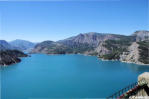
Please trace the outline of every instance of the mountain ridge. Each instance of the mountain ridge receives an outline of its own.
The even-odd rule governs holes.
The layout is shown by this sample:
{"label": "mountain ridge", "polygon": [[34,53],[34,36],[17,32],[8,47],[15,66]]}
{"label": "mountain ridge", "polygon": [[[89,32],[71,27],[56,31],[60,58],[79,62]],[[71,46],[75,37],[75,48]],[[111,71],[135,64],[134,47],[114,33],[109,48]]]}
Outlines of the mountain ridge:
{"label": "mountain ridge", "polygon": [[[38,46],[39,47],[35,46],[31,53],[38,53],[55,54],[77,54],[81,53],[82,54],[93,55],[97,56],[102,59],[115,60],[119,60],[124,61],[121,56],[126,57],[126,56],[122,54],[125,52],[128,52],[129,50],[129,46],[131,50],[132,47],[131,46],[133,42],[139,42],[149,40],[149,31],[137,31],[132,34],[133,35],[128,36],[116,34],[102,33],[92,32],[81,34],[83,33],[78,34],[78,35],[67,38],[63,40],[55,41],[57,42],[48,43],[49,45],[42,47],[44,44],[43,42],[39,43]],[[140,64],[139,59],[140,61],[140,55],[138,55],[135,62],[133,61],[131,62],[138,64]],[[149,64],[149,63],[147,60],[145,63],[141,62],[141,64]],[[145,59],[145,60],[149,58],[144,57]],[[137,50],[139,50],[138,52],[140,52],[140,49]],[[131,54],[131,51],[130,53],[127,54]],[[144,49],[141,50],[144,51]],[[60,45],[62,46],[57,46]],[[132,50],[134,50],[133,48]],[[139,54],[141,53],[137,53]],[[133,56],[132,58],[134,58]]]}
{"label": "mountain ridge", "polygon": [[26,40],[16,39],[17,40],[10,41],[9,44],[19,50],[24,51],[28,51],[32,49],[36,44],[32,42]]}
{"label": "mountain ridge", "polygon": [[[149,64],[149,56],[145,55],[145,57],[142,57],[143,54],[148,52],[149,46],[147,46],[149,39],[149,31],[145,30],[140,30],[142,31],[137,31],[130,35],[129,36],[116,34],[104,33],[91,32],[82,34],[83,33],[78,34],[78,35],[67,38],[62,40],[54,41],[47,40],[34,45],[35,46],[31,46],[30,54],[31,53],[35,53],[54,54],[81,54],[94,55],[102,59],[111,60],[118,60],[126,62],[130,62],[138,64]],[[13,47],[11,44],[5,42],[5,43],[0,44],[0,49],[4,49],[2,45],[8,46],[8,49],[12,47],[12,49],[16,48],[16,49],[20,48],[22,50],[21,48],[23,44],[19,42],[18,46]],[[133,51],[130,50],[137,50],[136,53],[133,54]],[[25,40],[20,40],[22,41],[29,42],[29,46],[30,44],[30,42]],[[136,47],[133,45],[135,44],[139,45]],[[143,46],[146,45],[147,47]],[[33,45],[32,42],[31,45]],[[6,50],[7,48],[7,47],[5,48]],[[136,58],[135,56],[136,54]]]}
{"label": "mountain ridge", "polygon": [[0,50],[13,49],[14,47],[10,45],[7,41],[3,40],[0,40]]}

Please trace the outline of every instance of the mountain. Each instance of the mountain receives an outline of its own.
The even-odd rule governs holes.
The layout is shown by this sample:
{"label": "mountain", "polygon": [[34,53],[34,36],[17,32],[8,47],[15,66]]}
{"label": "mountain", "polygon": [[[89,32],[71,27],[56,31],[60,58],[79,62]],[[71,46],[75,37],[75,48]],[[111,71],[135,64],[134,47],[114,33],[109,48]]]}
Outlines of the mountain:
{"label": "mountain", "polygon": [[59,42],[69,46],[73,46],[77,44],[86,44],[94,46],[92,47],[97,47],[98,46],[100,42],[105,41],[109,39],[116,40],[122,38],[120,37],[125,37],[123,35],[119,35],[106,33],[98,33],[94,32],[90,32],[88,33],[80,34],[76,36],[71,37],[63,40],[57,41]]}
{"label": "mountain", "polygon": [[[80,34],[76,36],[71,37],[66,39],[55,42],[51,41],[45,41],[36,45],[32,51],[32,53],[42,53],[57,54],[61,52],[66,53],[75,53],[90,54],[94,54],[96,53],[95,48],[97,48],[100,43],[107,40],[118,40],[126,38],[128,38],[127,36],[112,34],[106,33],[102,33],[90,32],[88,33]],[[62,51],[59,51],[60,50]]]}
{"label": "mountain", "polygon": [[17,48],[11,45],[6,41],[4,40],[0,40],[0,65],[8,65],[20,62],[22,60],[18,57],[27,57],[27,55],[20,51],[14,49],[18,49]]}
{"label": "mountain", "polygon": [[3,40],[0,40],[0,50],[13,49],[14,49],[14,47],[10,45],[7,41]]}
{"label": "mountain", "polygon": [[149,48],[148,44],[149,32],[147,31],[137,31],[132,34],[133,35],[128,36],[120,35],[105,33],[99,33],[93,32],[81,34],[62,40],[56,42],[50,41],[45,41],[36,45],[32,51],[32,53],[37,53],[56,54],[65,54],[70,53],[75,54],[80,53],[82,54],[93,55],[97,56],[102,59],[111,60],[118,60],[126,62],[130,62],[140,64],[149,64],[148,59],[149,59],[147,55],[148,55],[147,53]]}
{"label": "mountain", "polygon": [[18,57],[27,57],[27,55],[20,51],[16,50],[0,50],[0,65],[5,65],[3,66],[8,65],[20,62],[22,60]]}
{"label": "mountain", "polygon": [[98,54],[99,57],[105,59],[112,60],[110,59],[115,59],[119,60],[120,59],[120,55],[125,51],[127,51],[127,49],[132,43],[133,42],[137,41],[135,40],[137,39],[133,36],[126,36],[118,40],[107,40],[102,42],[95,50]]}
{"label": "mountain", "polygon": [[66,46],[60,43],[55,42],[51,41],[46,41],[42,42],[36,45],[32,51],[30,52],[33,53],[39,53],[54,54],[60,54],[71,53],[71,48],[69,48]]}
{"label": "mountain", "polygon": [[32,51],[32,53],[46,53],[51,54],[68,53],[86,53],[91,51],[95,49],[101,41],[106,41],[104,40],[112,39],[114,40],[119,39],[123,37],[124,37],[126,36],[111,34],[106,34],[93,32],[89,32],[91,33],[80,34],[76,36],[71,37],[66,39],[55,42],[51,41],[45,41],[40,43],[36,45]]}
{"label": "mountain", "polygon": [[138,36],[135,36],[135,39],[134,36],[130,36],[126,39],[116,40],[108,40],[104,42],[101,43],[96,49],[96,50],[98,54],[97,56],[100,58],[107,60],[119,60],[125,62],[140,64],[149,64],[149,40],[143,38],[138,40]]}
{"label": "mountain", "polygon": [[80,34],[76,36],[71,37],[63,40],[58,41],[58,42],[63,44],[73,49],[73,52],[76,53],[92,54],[93,54],[97,53],[93,51],[96,47],[97,48],[100,43],[107,40],[118,40],[122,38],[124,38],[127,36],[121,35],[112,34],[106,33],[100,33],[94,32],[90,32],[88,33]]}
{"label": "mountain", "polygon": [[15,47],[15,48],[20,50],[23,51],[31,50],[33,47],[34,49],[35,43],[33,43],[29,41],[17,39],[18,40],[16,40],[9,42],[11,45],[11,46]]}

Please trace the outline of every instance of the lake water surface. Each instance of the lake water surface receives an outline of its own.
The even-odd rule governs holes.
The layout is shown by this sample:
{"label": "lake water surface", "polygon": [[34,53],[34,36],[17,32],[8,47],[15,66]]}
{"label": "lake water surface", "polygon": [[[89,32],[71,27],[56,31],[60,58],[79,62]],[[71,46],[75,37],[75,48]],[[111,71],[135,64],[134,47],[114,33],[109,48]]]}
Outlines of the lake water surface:
{"label": "lake water surface", "polygon": [[132,83],[137,81],[137,79],[138,75],[146,71],[148,71],[149,73],[149,66],[143,66],[132,64],[123,63],[118,61],[102,61],[98,59],[98,58],[94,56],[72,55],[50,55],[38,54],[34,54],[30,56],[32,57],[22,58],[22,62],[6,67],[2,67],[0,72],[1,74],[1,93],[2,99],[42,99],[65,98],[104,98],[110,95],[124,87]]}

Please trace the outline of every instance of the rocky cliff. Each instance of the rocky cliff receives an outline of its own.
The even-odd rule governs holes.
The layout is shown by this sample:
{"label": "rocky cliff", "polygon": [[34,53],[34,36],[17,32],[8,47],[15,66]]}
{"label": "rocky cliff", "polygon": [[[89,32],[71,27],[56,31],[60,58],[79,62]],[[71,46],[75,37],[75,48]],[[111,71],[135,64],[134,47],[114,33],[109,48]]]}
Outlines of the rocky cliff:
{"label": "rocky cliff", "polygon": [[130,62],[140,64],[142,63],[138,61],[139,59],[139,55],[140,57],[139,52],[138,46],[139,48],[139,46],[140,45],[135,42],[134,42],[128,47],[128,51],[127,52],[123,52],[120,56],[120,61],[128,62],[132,63]]}
{"label": "rocky cliff", "polygon": [[5,65],[3,66],[8,65],[20,62],[22,60],[18,57],[27,57],[27,55],[20,51],[16,50],[1,50],[0,53],[0,65]]}
{"label": "rocky cliff", "polygon": [[107,50],[109,49],[104,46],[106,43],[105,42],[101,42],[95,50],[96,53],[97,51],[98,55],[98,56],[102,56],[106,54],[110,54],[111,52],[111,50]]}
{"label": "rocky cliff", "polygon": [[120,60],[126,62],[130,62],[138,64],[149,64],[149,42],[147,39],[146,41],[134,42],[131,44],[132,45],[128,47],[128,52],[123,52],[123,54],[121,56]]}
{"label": "rocky cliff", "polygon": [[141,30],[143,31],[138,31],[134,32],[133,36],[137,37],[136,38],[136,41],[139,42],[140,41],[149,40],[149,31]]}
{"label": "rocky cliff", "polygon": [[103,33],[89,32],[90,33],[86,33],[82,34],[82,33],[76,36],[71,37],[63,40],[57,41],[60,43],[62,43],[66,45],[71,46],[79,44],[86,44],[90,45],[94,47],[97,47],[98,46],[100,42],[105,41],[110,39],[111,40],[115,40],[119,39],[126,36],[121,35],[111,34],[107,33]]}
{"label": "rocky cliff", "polygon": [[98,54],[99,57],[103,59],[110,60],[119,60],[125,62],[140,64],[149,64],[149,39],[148,41],[149,36],[149,32],[147,31],[136,31],[134,34],[125,38],[121,38],[120,40],[107,40],[102,43],[100,43],[98,47],[95,50]]}

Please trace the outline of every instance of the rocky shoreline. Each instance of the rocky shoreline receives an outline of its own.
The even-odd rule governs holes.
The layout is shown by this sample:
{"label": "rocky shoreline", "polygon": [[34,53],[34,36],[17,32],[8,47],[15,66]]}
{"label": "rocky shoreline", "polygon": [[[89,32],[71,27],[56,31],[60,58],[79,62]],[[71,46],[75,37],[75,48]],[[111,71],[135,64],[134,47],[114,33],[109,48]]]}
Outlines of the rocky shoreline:
{"label": "rocky shoreline", "polygon": [[77,53],[78,54],[72,53],[68,53],[70,54],[45,54],[48,55],[74,55],[72,54],[77,55],[91,56],[95,56],[99,59],[103,61],[119,61],[125,63],[131,63],[144,66],[149,66],[149,64],[146,64],[139,62],[138,63],[129,61],[124,61],[116,59],[109,60],[107,59],[101,58],[96,55],[85,54]]}
{"label": "rocky shoreline", "polygon": [[148,66],[149,66],[149,64],[146,64],[139,62],[138,63],[129,61],[123,61],[115,59],[111,60],[101,58],[97,57],[101,60],[104,61],[119,61],[125,63],[130,63],[139,65]]}
{"label": "rocky shoreline", "polygon": [[21,61],[20,57],[27,57],[28,55],[23,53],[23,52],[16,50],[4,50],[0,51],[0,66],[7,66],[13,64],[15,64],[21,62]]}
{"label": "rocky shoreline", "polygon": [[137,64],[138,65],[149,66],[149,64],[139,63],[132,62],[128,61],[121,61],[119,62],[130,63]]}

